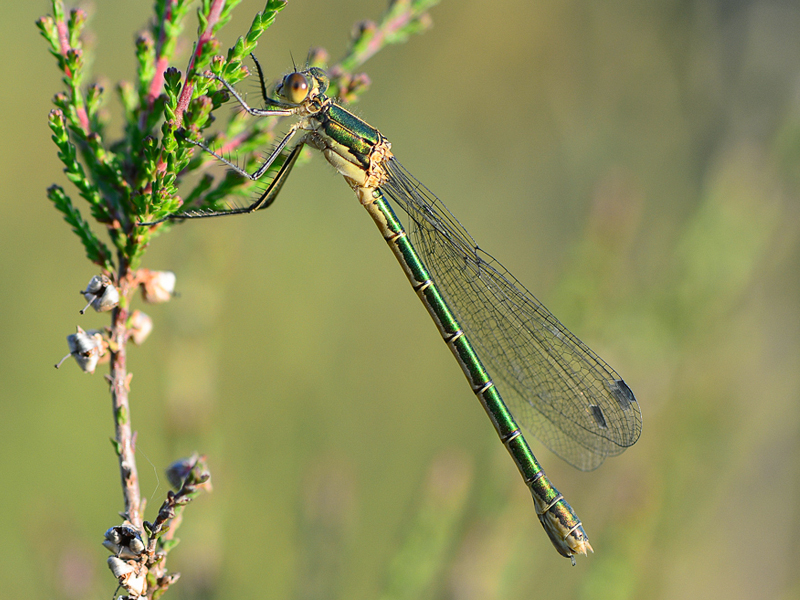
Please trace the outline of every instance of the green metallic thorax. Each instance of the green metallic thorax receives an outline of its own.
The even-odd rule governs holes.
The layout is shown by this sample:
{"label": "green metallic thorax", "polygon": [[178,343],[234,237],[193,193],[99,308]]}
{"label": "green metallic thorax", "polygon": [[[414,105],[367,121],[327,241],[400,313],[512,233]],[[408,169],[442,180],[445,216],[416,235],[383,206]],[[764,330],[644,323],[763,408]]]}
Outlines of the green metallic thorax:
{"label": "green metallic thorax", "polygon": [[328,119],[325,125],[326,133],[339,142],[355,151],[368,155],[374,145],[383,140],[383,136],[374,128],[345,109],[333,103],[327,111]]}
{"label": "green metallic thorax", "polygon": [[342,107],[332,103],[318,114],[311,117],[320,125],[316,132],[327,138],[327,145],[342,156],[353,157],[358,164],[365,169],[369,167],[369,157],[376,145],[384,141],[383,137],[377,130]]}

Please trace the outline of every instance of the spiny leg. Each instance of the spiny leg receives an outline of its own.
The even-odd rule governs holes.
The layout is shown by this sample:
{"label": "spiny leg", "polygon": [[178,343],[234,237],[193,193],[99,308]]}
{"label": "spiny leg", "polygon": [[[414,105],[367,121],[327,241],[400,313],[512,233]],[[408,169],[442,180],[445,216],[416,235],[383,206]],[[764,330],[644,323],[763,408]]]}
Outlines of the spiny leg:
{"label": "spiny leg", "polygon": [[[252,175],[214,151],[202,142],[195,141],[187,138],[187,141],[209,153],[229,167],[241,176],[246,177],[254,181],[259,179],[270,167],[283,150],[299,128],[299,123],[292,126],[289,131],[279,144],[275,147],[270,155],[266,160]],[[295,113],[290,108],[273,109],[254,109],[248,105],[233,87],[224,78],[211,74],[203,77],[212,78],[223,84],[245,111],[254,116],[289,116]],[[249,53],[256,66],[262,94],[265,102],[278,106],[285,106],[271,99],[267,95],[265,81],[261,67],[254,54]]]}
{"label": "spiny leg", "polygon": [[[140,222],[139,226],[151,226],[168,220],[194,218],[201,218],[248,213],[268,207],[275,200],[299,155],[304,144],[302,140],[287,156],[273,180],[257,200],[248,206],[220,211],[187,212],[173,214],[152,222]],[[249,106],[230,83],[223,78],[214,74],[204,74],[200,76],[218,81],[223,85],[246,112],[253,116],[290,116],[296,113],[294,107],[280,103],[268,97],[262,69],[255,56],[251,53],[252,58],[256,66],[261,90],[264,102],[281,108],[275,109],[255,109]],[[186,138],[185,140],[213,156],[241,176],[254,181],[258,180],[271,168],[302,124],[295,123],[259,168],[251,174],[213,150],[204,143]]]}
{"label": "spiny leg", "polygon": [[290,116],[295,114],[294,106],[278,102],[267,97],[266,93],[266,89],[260,67],[256,62],[261,82],[262,92],[265,102],[278,108],[259,109],[250,107],[232,85],[225,79],[213,73],[208,73],[200,75],[205,78],[215,80],[222,84],[247,113],[253,116],[263,117],[266,116]]}
{"label": "spiny leg", "polygon": [[296,123],[273,150],[270,155],[260,167],[251,174],[232,162],[217,153],[202,142],[192,140],[187,138],[186,141],[200,148],[215,157],[234,171],[241,176],[249,179],[255,181],[261,178],[281,153],[300,127],[300,123]]}
{"label": "spiny leg", "polygon": [[[289,175],[294,165],[302,150],[304,144],[301,143],[296,146],[286,157],[278,172],[273,180],[260,196],[249,206],[217,211],[208,211],[186,214],[184,218],[203,218],[237,214],[245,214],[254,212],[269,207],[277,197]],[[270,165],[274,162],[277,156],[270,159]],[[177,219],[185,215],[176,215]]]}
{"label": "spiny leg", "polygon": [[273,180],[256,201],[247,206],[223,210],[191,211],[180,213],[174,213],[155,221],[138,223],[139,226],[152,226],[170,220],[175,220],[216,217],[220,216],[251,213],[269,207],[277,197],[290,173],[304,145],[300,143],[290,152]]}
{"label": "spiny leg", "polygon": [[255,55],[251,51],[250,55],[255,65],[257,72],[260,84],[263,99],[265,103],[275,105],[281,105],[278,102],[268,97],[265,80],[261,66],[257,59]]}

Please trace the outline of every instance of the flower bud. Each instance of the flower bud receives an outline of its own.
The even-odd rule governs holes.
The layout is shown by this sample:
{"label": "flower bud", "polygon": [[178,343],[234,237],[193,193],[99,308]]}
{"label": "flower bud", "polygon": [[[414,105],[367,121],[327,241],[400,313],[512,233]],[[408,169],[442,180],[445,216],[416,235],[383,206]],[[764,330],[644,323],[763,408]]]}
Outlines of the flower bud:
{"label": "flower bud", "polygon": [[176,277],[174,273],[170,271],[151,271],[143,269],[140,272],[143,297],[146,302],[153,303],[162,303],[170,300],[174,292]]}
{"label": "flower bud", "polygon": [[153,328],[153,323],[151,318],[146,314],[139,310],[135,310],[131,315],[127,324],[130,337],[134,344],[141,345],[146,340]]}
{"label": "flower bud", "polygon": [[129,595],[135,599],[145,594],[146,589],[146,577],[147,569],[142,565],[132,564],[114,556],[110,556],[107,561],[108,566],[118,581],[120,586],[124,588]]}

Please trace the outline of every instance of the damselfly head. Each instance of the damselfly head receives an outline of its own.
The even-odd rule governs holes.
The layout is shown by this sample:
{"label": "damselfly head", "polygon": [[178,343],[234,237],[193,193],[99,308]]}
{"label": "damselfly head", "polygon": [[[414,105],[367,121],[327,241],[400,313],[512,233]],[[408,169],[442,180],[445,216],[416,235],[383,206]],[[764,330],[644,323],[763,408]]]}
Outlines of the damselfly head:
{"label": "damselfly head", "polygon": [[285,100],[293,104],[302,104],[306,99],[315,97],[326,92],[329,80],[324,70],[316,67],[313,67],[305,71],[297,71],[286,75],[276,89],[276,93]]}
{"label": "damselfly head", "polygon": [[308,97],[309,91],[309,83],[305,76],[299,72],[294,72],[284,77],[283,81],[277,89],[277,93],[288,101],[295,104],[300,104]]}

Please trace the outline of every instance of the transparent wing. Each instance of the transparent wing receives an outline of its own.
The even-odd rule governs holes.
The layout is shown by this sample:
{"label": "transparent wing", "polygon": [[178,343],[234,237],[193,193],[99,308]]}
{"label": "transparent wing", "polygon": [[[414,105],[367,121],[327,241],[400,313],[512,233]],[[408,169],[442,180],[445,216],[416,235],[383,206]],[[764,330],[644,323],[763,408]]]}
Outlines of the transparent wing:
{"label": "transparent wing", "polygon": [[642,419],[639,405],[630,389],[615,371],[568,330],[498,262],[480,249],[472,238],[439,199],[409,173],[393,158],[386,163],[389,179],[380,189],[406,212],[411,220],[409,231],[413,243],[442,293],[518,421],[554,452],[578,469],[589,470],[597,468],[606,457],[618,454],[636,442],[641,433]]}

